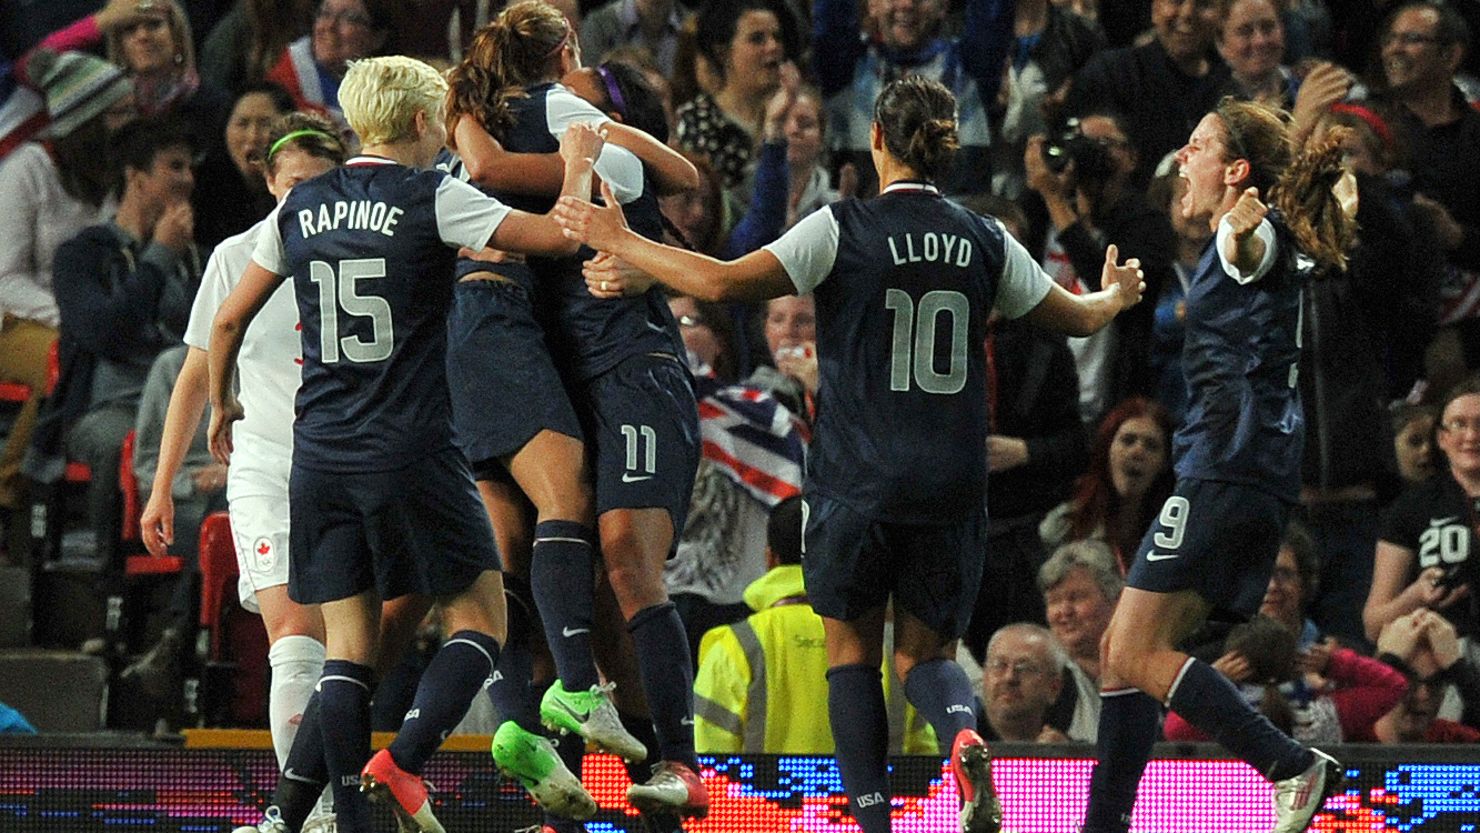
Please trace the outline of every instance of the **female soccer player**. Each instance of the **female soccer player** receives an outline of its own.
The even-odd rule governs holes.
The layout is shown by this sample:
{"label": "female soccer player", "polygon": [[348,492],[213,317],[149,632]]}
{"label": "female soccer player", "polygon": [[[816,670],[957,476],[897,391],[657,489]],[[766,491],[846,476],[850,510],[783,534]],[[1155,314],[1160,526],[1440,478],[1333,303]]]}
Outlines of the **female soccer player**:
{"label": "female soccer player", "polygon": [[[1079,336],[1094,332],[1139,299],[1143,285],[1136,261],[1117,266],[1115,246],[1108,251],[1100,291],[1076,297],[1056,286],[996,221],[975,215],[942,198],[931,180],[945,170],[956,144],[955,98],[938,82],[912,77],[888,84],[875,103],[871,154],[884,190],[871,201],[845,200],[811,214],[774,243],[730,263],[655,243],[628,229],[619,207],[598,208],[577,198],[562,198],[556,216],[568,235],[619,257],[685,294],[708,300],[756,300],[814,291],[817,311],[817,349],[821,371],[818,416],[805,491],[804,571],[809,601],[824,619],[829,665],[829,711],[841,771],[855,818],[866,833],[890,830],[886,715],[880,672],[886,605],[894,600],[896,661],[908,697],[951,748],[951,762],[963,800],[962,823],[967,832],[995,831],[1001,820],[985,745],[977,734],[973,694],[953,652],[973,606],[985,548],[986,375],[981,345],[990,309]],[[620,294],[626,280],[603,271],[587,277],[598,296]]]}
{"label": "female soccer player", "polygon": [[1193,274],[1187,296],[1185,365],[1189,394],[1188,417],[1174,439],[1178,482],[1142,542],[1103,644],[1102,708],[1086,832],[1127,831],[1138,784],[1157,733],[1163,704],[1275,782],[1276,833],[1300,833],[1343,777],[1338,762],[1291,739],[1248,705],[1230,681],[1207,664],[1174,648],[1210,617],[1247,618],[1259,609],[1274,565],[1290,508],[1298,500],[1304,424],[1297,385],[1302,287],[1312,259],[1320,269],[1342,268],[1355,226],[1333,190],[1344,174],[1338,136],[1297,157],[1292,151],[1285,114],[1266,105],[1227,99],[1203,118],[1176,157],[1188,187],[1180,206],[1185,218],[1204,220],[1215,233]]}
{"label": "female soccer player", "polygon": [[[504,279],[459,282],[450,371],[454,380],[509,375],[488,345],[520,337],[522,413],[489,419],[475,394],[483,383],[454,394],[476,418],[467,434],[490,440],[469,456],[492,463],[476,471],[498,528],[520,523],[500,470],[505,466],[539,511],[529,578],[559,678],[538,705],[546,724],[577,732],[627,757],[643,757],[644,747],[622,728],[593,662],[595,546],[598,540],[608,579],[633,638],[643,693],[650,709],[662,766],[651,782],[635,784],[628,797],[642,806],[703,816],[708,806],[694,756],[687,638],[663,585],[662,568],[683,523],[698,457],[697,411],[676,328],[660,293],[602,301],[589,296],[576,259],[469,267]],[[595,121],[620,138],[607,146],[596,170],[649,234],[662,234],[657,203],[637,156],[613,145],[628,140],[666,181],[698,178],[691,165],[650,137],[617,123],[557,82],[578,65],[578,52],[565,16],[547,3],[532,0],[512,5],[476,37],[467,60],[453,73],[449,126],[473,178],[513,204],[541,211],[557,196],[535,166],[481,165],[474,150],[491,135],[510,154],[552,153],[560,129],[572,120]],[[597,71],[602,91],[618,111],[619,83]],[[519,738],[506,723],[503,739]]]}
{"label": "female soccer player", "polygon": [[[292,398],[299,384],[297,316],[290,287],[273,295],[245,339],[239,365],[243,383],[242,397],[251,415],[238,428],[239,449],[227,474],[227,489],[239,570],[239,597],[244,608],[261,614],[268,636],[272,683],[269,698],[270,728],[281,769],[324,659],[323,624],[316,606],[298,604],[288,597],[288,473],[291,444]],[[262,223],[223,241],[211,254],[184,339],[190,348],[171,395],[153,485],[141,519],[141,536],[148,551],[161,556],[174,541],[174,507],[172,486],[205,409],[207,393],[207,352],[210,325],[222,300],[231,292],[247,265]],[[292,112],[276,122],[262,165],[268,189],[279,201],[296,183],[318,176],[343,162],[346,151],[334,128],[320,116]]]}
{"label": "female soccer player", "polygon": [[[431,811],[419,770],[459,720],[494,668],[505,633],[504,595],[491,531],[463,457],[453,445],[445,370],[446,326],[457,250],[491,246],[515,253],[561,255],[573,251],[549,218],[517,211],[430,167],[447,138],[440,117],[448,85],[439,73],[420,61],[392,56],[353,63],[339,91],[346,117],[363,142],[362,154],[334,172],[299,184],[266,220],[250,266],[215,318],[210,354],[211,450],[224,463],[232,451],[231,424],[243,416],[230,382],[243,331],[287,275],[292,274],[302,325],[304,368],[297,404],[290,489],[290,594],[301,603],[319,603],[326,623],[327,657],[319,687],[325,749],[340,827],[369,830],[368,810],[358,788],[390,795],[399,814],[426,831],[441,831]],[[380,596],[391,596],[404,580],[439,600],[450,637],[427,668],[396,742],[369,761],[369,697],[373,688]],[[585,125],[574,125],[562,143],[568,193],[589,193],[592,162],[602,139]]]}

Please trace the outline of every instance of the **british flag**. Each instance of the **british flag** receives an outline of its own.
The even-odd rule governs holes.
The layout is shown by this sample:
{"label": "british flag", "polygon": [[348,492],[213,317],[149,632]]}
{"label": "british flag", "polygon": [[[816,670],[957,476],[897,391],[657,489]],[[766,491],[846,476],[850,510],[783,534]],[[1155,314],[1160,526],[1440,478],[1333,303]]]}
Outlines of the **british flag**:
{"label": "british flag", "polygon": [[758,388],[742,385],[723,386],[712,378],[702,377],[695,379],[701,428],[703,455],[768,508],[801,492],[806,443],[810,440],[809,429],[803,421],[765,392]]}

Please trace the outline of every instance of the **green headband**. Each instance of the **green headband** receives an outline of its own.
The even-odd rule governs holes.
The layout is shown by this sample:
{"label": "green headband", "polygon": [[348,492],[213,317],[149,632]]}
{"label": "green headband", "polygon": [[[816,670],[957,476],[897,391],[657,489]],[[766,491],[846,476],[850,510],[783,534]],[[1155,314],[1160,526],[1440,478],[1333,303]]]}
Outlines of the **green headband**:
{"label": "green headband", "polygon": [[332,141],[333,137],[322,131],[315,129],[301,129],[287,133],[271,145],[264,158],[264,162],[270,162],[271,158],[288,142],[294,139],[309,136],[316,136]]}

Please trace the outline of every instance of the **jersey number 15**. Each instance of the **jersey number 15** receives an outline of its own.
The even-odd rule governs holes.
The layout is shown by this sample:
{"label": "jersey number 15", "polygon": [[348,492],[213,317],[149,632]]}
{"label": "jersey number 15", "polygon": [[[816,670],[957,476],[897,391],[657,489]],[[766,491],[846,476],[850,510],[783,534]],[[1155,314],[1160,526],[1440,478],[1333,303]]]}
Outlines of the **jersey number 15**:
{"label": "jersey number 15", "polygon": [[[340,362],[341,355],[350,362],[363,363],[383,361],[391,355],[394,345],[392,310],[386,298],[371,294],[359,294],[356,283],[362,278],[378,278],[386,276],[385,258],[343,260],[339,262],[337,271],[329,262],[311,261],[309,278],[317,285],[320,317],[320,360],[323,365]],[[372,332],[368,341],[357,335],[339,336],[339,314],[341,310],[348,316],[370,318]]]}

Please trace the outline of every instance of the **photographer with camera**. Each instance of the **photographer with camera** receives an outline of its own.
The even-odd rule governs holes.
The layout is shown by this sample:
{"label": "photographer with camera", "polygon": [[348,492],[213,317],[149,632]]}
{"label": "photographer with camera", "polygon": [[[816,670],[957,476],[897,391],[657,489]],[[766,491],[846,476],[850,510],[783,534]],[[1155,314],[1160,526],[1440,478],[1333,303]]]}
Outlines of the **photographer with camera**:
{"label": "photographer with camera", "polygon": [[[1028,188],[1040,197],[1048,217],[1042,246],[1030,245],[1030,251],[1040,252],[1043,267],[1060,285],[1077,294],[1093,289],[1081,279],[1097,275],[1111,241],[1129,256],[1141,259],[1149,297],[1155,297],[1172,272],[1171,260],[1175,250],[1174,234],[1166,216],[1151,206],[1142,190],[1131,182],[1140,157],[1117,118],[1103,113],[1069,121],[1065,129],[1053,138],[1038,135],[1029,139],[1024,160]],[[1110,327],[1086,339],[1069,339],[1079,373],[1081,417],[1093,425],[1110,404],[1136,394],[1149,395],[1155,386],[1149,359],[1154,306],[1147,305],[1129,310]]]}

